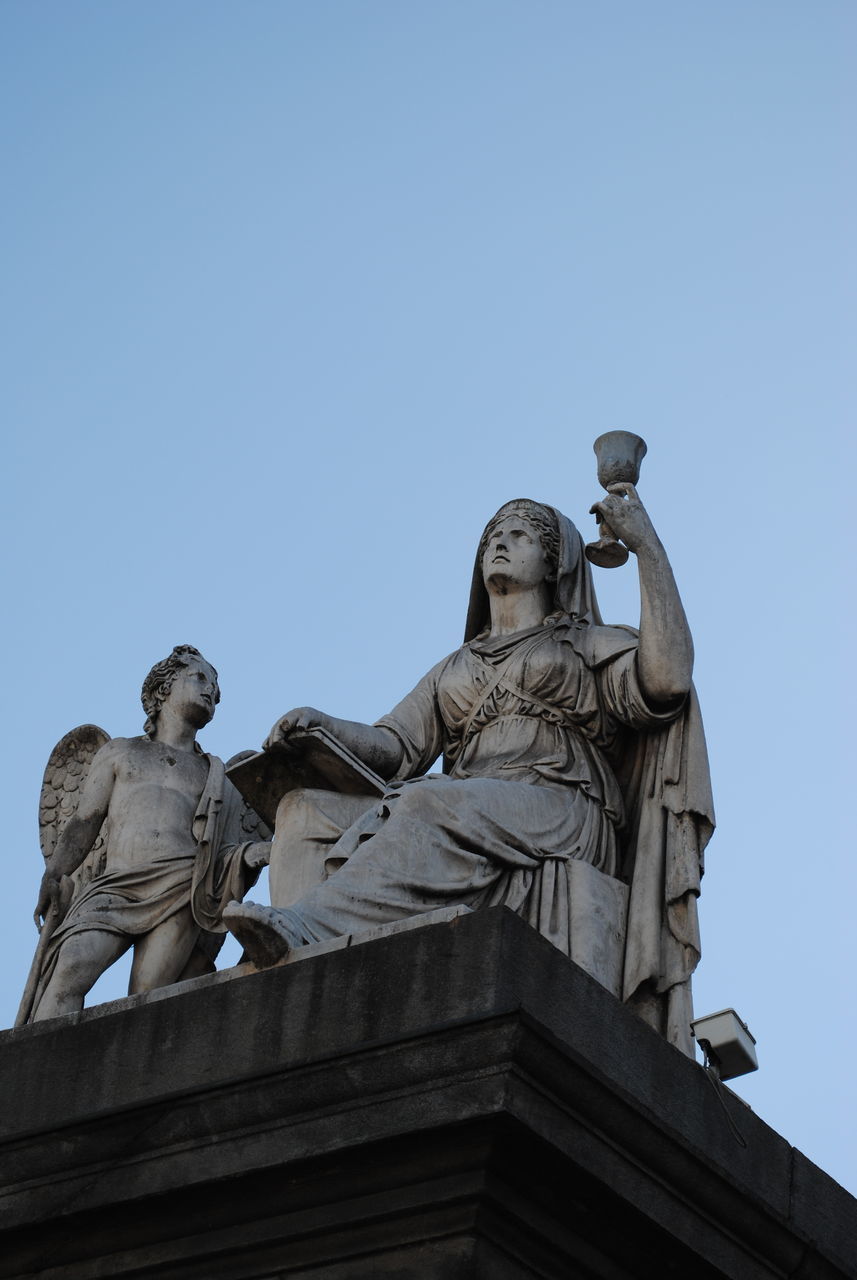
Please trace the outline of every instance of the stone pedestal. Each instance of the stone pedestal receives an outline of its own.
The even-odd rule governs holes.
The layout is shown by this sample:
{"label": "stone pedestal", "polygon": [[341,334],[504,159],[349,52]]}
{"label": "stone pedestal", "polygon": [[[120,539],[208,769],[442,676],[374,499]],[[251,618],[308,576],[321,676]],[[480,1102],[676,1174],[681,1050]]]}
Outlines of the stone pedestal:
{"label": "stone pedestal", "polygon": [[233,1280],[249,1277],[344,1280],[356,1277],[647,1278],[839,1280],[857,1276],[857,1203],[727,1091],[728,1112],[747,1144],[739,1146],[704,1070],[665,1043],[584,972],[508,911],[498,908],[320,954],[255,975],[236,971],[0,1035],[0,1277]]}

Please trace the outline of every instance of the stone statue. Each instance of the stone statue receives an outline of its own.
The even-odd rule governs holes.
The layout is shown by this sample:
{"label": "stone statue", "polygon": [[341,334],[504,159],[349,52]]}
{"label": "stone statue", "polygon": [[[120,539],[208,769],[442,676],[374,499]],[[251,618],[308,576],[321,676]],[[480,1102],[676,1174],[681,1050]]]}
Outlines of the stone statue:
{"label": "stone statue", "polygon": [[[226,908],[223,918],[258,967],[275,963],[291,949],[449,906],[508,905],[573,959],[579,933],[586,935],[584,965],[674,1043],[692,1055],[690,977],[700,955],[696,910],[704,849],[714,825],[707,760],[699,710],[691,684],[692,641],[667,556],[632,483],[619,482],[593,510],[638,558],[641,598],[640,628],[602,625],[580,534],[560,511],[527,499],[505,504],[487,525],[478,548],[463,646],[437,664],[393,710],[371,726],[340,720],[307,707],[291,711],[275,723],[264,750],[299,752],[308,732],[326,731],[387,783],[382,799],[310,789],[288,791],[278,807],[271,865],[272,906],[239,902]],[[444,774],[425,774],[442,753]]]}
{"label": "stone statue", "polygon": [[216,671],[193,646],[182,645],[153,667],[142,686],[142,702],[146,717],[144,737],[114,740],[93,725],[69,733],[53,752],[45,775],[40,814],[46,865],[34,918],[42,933],[16,1025],[79,1010],[93,983],[130,947],[135,948],[128,993],[136,994],[214,969],[213,959],[226,931],[221,919],[222,905],[242,897],[270,855],[269,835],[226,777],[222,761],[201,751],[195,734],[211,720],[220,696]]}

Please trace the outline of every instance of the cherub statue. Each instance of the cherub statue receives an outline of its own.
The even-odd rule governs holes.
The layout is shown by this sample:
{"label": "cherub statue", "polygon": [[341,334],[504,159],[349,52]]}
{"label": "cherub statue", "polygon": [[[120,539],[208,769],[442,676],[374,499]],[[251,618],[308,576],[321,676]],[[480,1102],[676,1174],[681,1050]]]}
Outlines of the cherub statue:
{"label": "cherub statue", "polygon": [[135,949],[128,992],[134,995],[212,970],[225,928],[221,921],[222,906],[243,896],[270,857],[269,833],[228,780],[222,760],[202,752],[195,734],[211,721],[220,696],[217,673],[194,647],[182,644],[149,671],[140,694],[146,719],[143,737],[111,739],[94,725],[68,733],[51,754],[42,791],[40,821],[46,864],[34,917],[41,936],[16,1025],[79,1010],[93,984],[130,946]]}

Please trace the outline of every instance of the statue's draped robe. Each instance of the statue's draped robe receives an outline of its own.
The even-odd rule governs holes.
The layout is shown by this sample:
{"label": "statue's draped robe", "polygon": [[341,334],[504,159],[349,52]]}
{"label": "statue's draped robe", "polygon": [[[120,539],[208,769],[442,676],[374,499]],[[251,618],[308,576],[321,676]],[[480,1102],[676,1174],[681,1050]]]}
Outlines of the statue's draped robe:
{"label": "statue's draped robe", "polygon": [[[568,955],[570,951],[569,861],[582,858],[607,875],[619,875],[631,884],[624,993],[666,1035],[689,1050],[689,978],[700,953],[695,911],[703,848],[713,822],[704,741],[694,696],[667,710],[649,705],[637,679],[636,632],[560,615],[512,637],[480,635],[435,666],[379,724],[396,735],[404,753],[400,779],[328,848],[327,868],[336,872],[283,913],[297,941],[305,943],[354,932],[450,904],[510,906]],[[423,775],[443,753],[446,775]],[[610,762],[622,763],[621,785]]]}
{"label": "statue's draped robe", "polygon": [[109,841],[106,867],[76,894],[67,913],[51,937],[42,965],[33,1011],[53,974],[62,943],[72,935],[96,929],[129,938],[129,943],[151,931],[190,904],[197,945],[208,955],[217,950],[217,941],[210,935],[226,933],[221,918],[223,908],[232,900],[241,899],[259,873],[247,869],[243,855],[249,842],[242,840],[242,798],[226,777],[223,762],[215,756],[207,756],[209,767],[206,781],[197,806],[187,850],[181,854],[158,857],[133,870],[110,871]]}

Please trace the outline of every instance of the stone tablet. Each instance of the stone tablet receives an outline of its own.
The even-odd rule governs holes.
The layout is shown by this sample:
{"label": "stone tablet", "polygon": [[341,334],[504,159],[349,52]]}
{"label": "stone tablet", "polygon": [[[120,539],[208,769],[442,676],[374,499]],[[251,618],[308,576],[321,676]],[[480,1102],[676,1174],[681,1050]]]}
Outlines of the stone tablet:
{"label": "stone tablet", "polygon": [[295,736],[293,749],[276,747],[252,755],[227,768],[227,776],[248,803],[273,830],[279,803],[285,794],[299,788],[316,788],[348,795],[383,795],[386,783],[323,727],[315,726]]}

